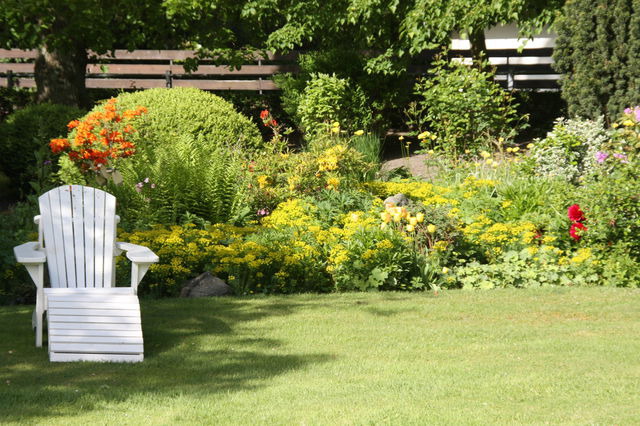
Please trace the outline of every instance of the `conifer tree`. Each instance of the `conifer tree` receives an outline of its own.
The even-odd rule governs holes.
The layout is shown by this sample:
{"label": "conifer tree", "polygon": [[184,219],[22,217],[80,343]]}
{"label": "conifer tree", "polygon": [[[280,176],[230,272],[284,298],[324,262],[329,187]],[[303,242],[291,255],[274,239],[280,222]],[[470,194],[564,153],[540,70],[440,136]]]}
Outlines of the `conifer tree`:
{"label": "conifer tree", "polygon": [[555,69],[564,75],[560,81],[563,97],[567,101],[570,115],[588,118],[595,118],[602,115],[609,121],[617,116],[624,108],[640,104],[640,0],[568,0],[563,10],[563,15],[558,24],[558,37],[554,53]]}

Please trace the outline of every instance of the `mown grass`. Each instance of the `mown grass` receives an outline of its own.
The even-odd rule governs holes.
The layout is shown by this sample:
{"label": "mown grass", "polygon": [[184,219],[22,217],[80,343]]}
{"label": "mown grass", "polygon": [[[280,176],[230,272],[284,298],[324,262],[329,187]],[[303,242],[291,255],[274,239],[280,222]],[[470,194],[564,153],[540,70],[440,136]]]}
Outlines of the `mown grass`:
{"label": "mown grass", "polygon": [[146,358],[142,364],[48,363],[46,349],[35,349],[30,328],[30,307],[4,307],[0,309],[0,423],[101,424],[499,424],[512,423],[639,424],[640,416],[640,290],[596,288],[551,288],[534,290],[499,290],[487,292],[452,291],[441,294],[374,293],[189,300],[142,300]]}

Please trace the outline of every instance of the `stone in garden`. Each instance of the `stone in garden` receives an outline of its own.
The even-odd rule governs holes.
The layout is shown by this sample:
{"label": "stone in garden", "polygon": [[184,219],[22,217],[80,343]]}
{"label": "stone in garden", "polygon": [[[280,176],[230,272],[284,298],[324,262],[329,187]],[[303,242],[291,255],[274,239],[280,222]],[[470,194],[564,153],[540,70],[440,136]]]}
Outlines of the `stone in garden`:
{"label": "stone in garden", "polygon": [[397,194],[389,197],[384,200],[384,204],[393,204],[393,206],[402,207],[400,206],[405,206],[409,204],[409,200],[404,194],[400,193]]}
{"label": "stone in garden", "polygon": [[180,297],[197,298],[204,297],[232,295],[232,288],[221,279],[212,275],[210,272],[206,272],[186,282],[181,292]]}

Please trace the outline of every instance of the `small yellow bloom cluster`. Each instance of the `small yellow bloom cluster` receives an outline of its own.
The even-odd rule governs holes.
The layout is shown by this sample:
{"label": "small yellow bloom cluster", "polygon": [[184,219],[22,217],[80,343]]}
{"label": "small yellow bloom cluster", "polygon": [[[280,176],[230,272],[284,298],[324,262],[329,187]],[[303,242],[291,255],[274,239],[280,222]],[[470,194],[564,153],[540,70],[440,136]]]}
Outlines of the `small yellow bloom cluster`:
{"label": "small yellow bloom cluster", "polygon": [[381,226],[383,229],[392,221],[399,224],[404,221],[405,229],[408,232],[413,232],[417,225],[424,222],[424,214],[419,212],[413,217],[405,207],[397,207],[390,203],[385,206],[385,211],[379,214],[382,221]]}
{"label": "small yellow bloom cluster", "polygon": [[420,141],[423,141],[427,139],[432,140],[436,140],[437,138],[438,137],[434,134],[428,131],[424,131],[417,136]]}
{"label": "small yellow bloom cluster", "polygon": [[419,200],[426,205],[437,204],[443,204],[456,205],[460,202],[452,198],[444,197],[453,191],[449,188],[434,185],[427,182],[414,182],[405,180],[398,182],[371,182],[366,184],[366,187],[376,195],[383,197],[389,194],[393,194],[402,193],[408,196]]}

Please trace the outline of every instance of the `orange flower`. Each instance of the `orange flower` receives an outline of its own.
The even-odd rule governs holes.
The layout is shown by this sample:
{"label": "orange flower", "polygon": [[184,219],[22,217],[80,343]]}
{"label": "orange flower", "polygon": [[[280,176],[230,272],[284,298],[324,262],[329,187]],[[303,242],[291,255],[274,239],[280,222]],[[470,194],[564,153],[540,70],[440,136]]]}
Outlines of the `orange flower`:
{"label": "orange flower", "polygon": [[61,138],[59,139],[52,139],[49,144],[52,152],[53,154],[57,154],[69,148],[70,144],[68,139]]}
{"label": "orange flower", "polygon": [[80,123],[80,121],[78,120],[71,120],[67,125],[68,129],[70,130],[77,127]]}

